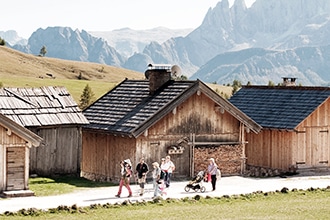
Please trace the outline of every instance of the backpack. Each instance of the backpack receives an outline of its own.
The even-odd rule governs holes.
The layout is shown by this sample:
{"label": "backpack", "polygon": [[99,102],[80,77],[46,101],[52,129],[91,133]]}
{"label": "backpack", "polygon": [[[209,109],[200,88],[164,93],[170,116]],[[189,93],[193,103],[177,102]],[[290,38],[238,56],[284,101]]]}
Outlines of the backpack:
{"label": "backpack", "polygon": [[220,169],[217,168],[217,170],[216,174],[217,180],[220,180],[221,178],[221,173]]}
{"label": "backpack", "polygon": [[127,165],[126,168],[125,177],[131,177],[132,172],[131,167],[132,166]]}

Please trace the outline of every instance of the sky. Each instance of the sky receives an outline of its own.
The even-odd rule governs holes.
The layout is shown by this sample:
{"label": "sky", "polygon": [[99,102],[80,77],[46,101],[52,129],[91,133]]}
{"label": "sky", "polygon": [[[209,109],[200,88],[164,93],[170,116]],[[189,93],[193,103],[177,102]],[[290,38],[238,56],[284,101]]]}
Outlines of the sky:
{"label": "sky", "polygon": [[[35,31],[39,28],[44,28],[56,26],[70,27],[74,29],[90,31],[110,31],[127,27],[136,30],[140,30],[149,29],[162,26],[172,29],[193,28],[197,28],[202,22],[209,8],[214,8],[218,2],[223,0],[169,0],[165,1],[153,0],[6,0],[1,1],[0,24],[0,31],[16,30],[18,35],[27,39]],[[245,0],[247,6],[250,7],[255,0]],[[229,0],[230,6],[233,4],[234,0]]]}

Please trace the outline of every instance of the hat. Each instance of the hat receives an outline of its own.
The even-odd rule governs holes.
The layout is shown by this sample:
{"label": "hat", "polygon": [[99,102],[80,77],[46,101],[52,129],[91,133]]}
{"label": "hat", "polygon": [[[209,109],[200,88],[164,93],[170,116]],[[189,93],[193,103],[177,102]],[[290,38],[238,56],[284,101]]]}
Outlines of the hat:
{"label": "hat", "polygon": [[157,162],[153,162],[152,165],[158,167],[159,167],[159,163]]}
{"label": "hat", "polygon": [[126,160],[123,161],[131,166],[131,162],[130,159],[126,159]]}
{"label": "hat", "polygon": [[214,163],[214,161],[215,163],[214,158],[212,158],[208,159]]}
{"label": "hat", "polygon": [[164,158],[160,159],[163,161],[166,159]]}

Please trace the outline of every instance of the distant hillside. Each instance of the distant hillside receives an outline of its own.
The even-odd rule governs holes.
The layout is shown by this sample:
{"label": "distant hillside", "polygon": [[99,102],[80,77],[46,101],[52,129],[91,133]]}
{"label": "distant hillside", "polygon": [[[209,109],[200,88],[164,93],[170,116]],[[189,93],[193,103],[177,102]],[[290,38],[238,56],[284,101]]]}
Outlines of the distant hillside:
{"label": "distant hillside", "polygon": [[144,78],[144,74],[142,73],[126,69],[97,63],[74,61],[52,58],[47,57],[47,53],[45,57],[44,57],[23,53],[7,47],[0,47],[0,75],[16,75],[34,77],[42,77],[47,78],[50,73],[56,78],[77,79],[80,74],[84,79],[89,80],[117,82],[125,78],[136,79]]}
{"label": "distant hillside", "polygon": [[96,63],[73,61],[38,56],[27,54],[5,47],[0,47],[0,81],[4,87],[37,87],[49,85],[58,86],[65,86],[73,96],[77,102],[84,87],[88,84],[90,85],[96,97],[98,97],[126,78],[133,79],[144,79],[144,74],[130,70]]}
{"label": "distant hillside", "polygon": [[[30,87],[53,86],[62,86],[66,87],[75,100],[79,102],[80,96],[85,86],[89,84],[96,97],[97,98],[104,94],[126,78],[131,79],[145,79],[144,74],[130,70],[96,63],[73,61],[37,56],[23,53],[7,47],[0,47],[0,83],[2,83],[4,87]],[[221,93],[227,94],[228,97],[231,93],[232,89],[233,88],[214,84],[209,84],[210,87],[220,94]]]}

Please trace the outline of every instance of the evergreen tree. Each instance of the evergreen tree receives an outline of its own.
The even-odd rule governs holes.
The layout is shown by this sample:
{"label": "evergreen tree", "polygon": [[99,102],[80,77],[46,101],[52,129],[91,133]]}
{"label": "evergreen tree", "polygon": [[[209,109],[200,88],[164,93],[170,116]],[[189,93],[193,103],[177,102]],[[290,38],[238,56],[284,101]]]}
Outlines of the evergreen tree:
{"label": "evergreen tree", "polygon": [[43,46],[40,51],[40,55],[44,57],[47,52],[47,50],[45,46]]}
{"label": "evergreen tree", "polygon": [[90,86],[87,84],[83,90],[83,92],[80,97],[79,105],[80,109],[84,110],[86,108],[94,101],[94,94]]}
{"label": "evergreen tree", "polygon": [[269,79],[268,86],[273,87],[275,86],[275,83],[270,80]]}
{"label": "evergreen tree", "polygon": [[236,80],[234,80],[233,83],[232,88],[233,86],[232,95],[236,93],[242,86],[242,83],[240,81]]}
{"label": "evergreen tree", "polygon": [[5,40],[0,37],[0,46],[5,46],[6,44]]}

